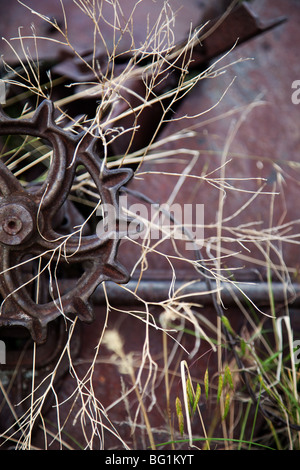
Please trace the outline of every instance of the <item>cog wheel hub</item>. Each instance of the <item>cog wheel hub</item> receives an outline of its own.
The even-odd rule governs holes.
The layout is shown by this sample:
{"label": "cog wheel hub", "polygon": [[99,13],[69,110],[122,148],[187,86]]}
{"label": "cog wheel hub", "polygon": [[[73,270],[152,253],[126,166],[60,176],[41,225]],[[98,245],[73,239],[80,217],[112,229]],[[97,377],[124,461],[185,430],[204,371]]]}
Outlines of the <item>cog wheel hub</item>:
{"label": "cog wheel hub", "polygon": [[[124,236],[124,227],[128,226],[120,216],[118,195],[121,187],[129,181],[133,174],[132,170],[123,168],[111,170],[104,166],[98,149],[99,138],[86,132],[77,135],[64,130],[55,124],[53,116],[53,103],[45,99],[30,119],[11,119],[0,109],[0,135],[29,135],[43,139],[50,143],[53,150],[50,167],[44,182],[34,187],[25,188],[0,159],[0,290],[3,300],[1,305],[0,326],[16,325],[26,327],[35,341],[40,343],[45,341],[47,333],[47,324],[62,314],[74,314],[84,321],[92,321],[94,313],[88,300],[96,288],[102,281],[109,280],[121,283],[128,282],[128,273],[116,259],[120,239]],[[113,231],[85,235],[82,227],[65,236],[56,228],[56,221],[68,202],[67,198],[74,182],[76,169],[80,166],[90,175],[103,206],[109,205],[114,211],[115,227]],[[62,295],[51,286],[49,293],[51,299],[42,303],[34,301],[27,288],[38,276],[33,277],[24,281],[21,274],[22,266],[26,266],[25,258],[30,253],[31,258],[40,264],[43,262],[48,270],[51,263],[67,264],[78,263],[83,267],[83,272],[78,279],[74,288]]]}

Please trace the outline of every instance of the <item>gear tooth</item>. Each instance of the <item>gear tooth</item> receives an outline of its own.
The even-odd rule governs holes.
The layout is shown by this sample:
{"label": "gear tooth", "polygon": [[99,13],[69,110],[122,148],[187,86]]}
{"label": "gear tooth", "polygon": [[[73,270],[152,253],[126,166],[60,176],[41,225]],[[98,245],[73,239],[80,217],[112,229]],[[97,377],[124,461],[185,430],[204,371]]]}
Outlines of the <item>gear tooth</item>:
{"label": "gear tooth", "polygon": [[[1,135],[3,135],[5,130],[9,133],[14,133],[23,134],[27,133],[26,131],[27,129],[29,134],[32,128],[38,130],[42,135],[47,129],[51,129],[55,124],[53,119],[54,107],[53,103],[49,100],[44,99],[34,112],[33,116],[29,119],[24,119],[12,118],[6,114],[0,105],[0,122],[2,125]],[[17,132],[15,131],[14,126],[18,126]]]}
{"label": "gear tooth", "polygon": [[33,122],[37,124],[38,129],[42,132],[52,127],[53,123],[53,117],[54,107],[52,101],[48,100],[43,100],[36,110],[32,119]]}
{"label": "gear tooth", "polygon": [[112,281],[116,283],[121,284],[127,283],[129,279],[129,275],[127,270],[119,263],[109,263],[111,264],[106,264],[103,269],[103,274],[105,278],[105,280],[110,281]]}
{"label": "gear tooth", "polygon": [[88,154],[93,155],[94,153],[94,148],[96,143],[98,139],[91,133],[86,131],[82,131],[77,137],[85,149],[85,150]]}
{"label": "gear tooth", "polygon": [[47,338],[47,326],[44,326],[39,319],[35,318],[34,318],[31,323],[30,327],[29,328],[32,338],[36,343],[40,344],[45,342]]}
{"label": "gear tooth", "polygon": [[89,323],[93,321],[94,319],[94,315],[93,310],[90,304],[79,297],[75,297],[72,301],[74,312],[78,317],[80,320]]}
{"label": "gear tooth", "polygon": [[110,188],[114,188],[117,190],[122,186],[126,184],[132,177],[133,173],[132,169],[128,168],[124,168],[113,170],[108,170],[106,167],[103,171],[102,176],[103,183],[106,187]]}

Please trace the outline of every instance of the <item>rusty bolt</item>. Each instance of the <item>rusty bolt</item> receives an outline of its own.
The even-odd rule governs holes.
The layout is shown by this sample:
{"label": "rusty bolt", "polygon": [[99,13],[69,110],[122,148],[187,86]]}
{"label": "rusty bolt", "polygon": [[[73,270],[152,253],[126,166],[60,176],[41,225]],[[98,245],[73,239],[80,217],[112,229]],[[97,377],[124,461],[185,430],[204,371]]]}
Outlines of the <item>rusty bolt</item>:
{"label": "rusty bolt", "polygon": [[2,224],[3,229],[7,234],[11,235],[15,235],[18,233],[19,233],[23,226],[21,219],[17,218],[19,217],[12,216],[11,217],[4,221],[3,226]]}
{"label": "rusty bolt", "polygon": [[34,228],[34,219],[31,214],[28,208],[27,208],[22,205],[13,203],[5,204],[0,207],[0,242],[6,245],[18,245],[25,242],[32,235]]}

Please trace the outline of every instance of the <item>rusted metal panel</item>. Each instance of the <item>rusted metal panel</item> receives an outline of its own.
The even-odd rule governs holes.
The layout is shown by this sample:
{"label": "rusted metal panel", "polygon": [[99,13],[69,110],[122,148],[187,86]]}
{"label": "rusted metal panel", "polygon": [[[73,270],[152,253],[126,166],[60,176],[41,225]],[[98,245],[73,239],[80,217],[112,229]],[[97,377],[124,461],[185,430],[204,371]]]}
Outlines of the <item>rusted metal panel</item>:
{"label": "rusted metal panel", "polygon": [[[140,3],[135,0],[126,0],[126,2],[109,2],[105,1],[95,2],[93,11],[92,5],[82,5],[82,8],[72,0],[66,0],[62,2],[58,0],[50,1],[27,0],[21,4],[15,0],[10,3],[9,7],[1,0],[2,22],[2,31],[1,36],[7,40],[18,37],[18,29],[21,28],[21,33],[23,37],[37,35],[37,48],[32,39],[24,39],[23,46],[17,41],[13,41],[13,45],[20,58],[24,59],[24,51],[30,51],[30,55],[34,60],[38,56],[41,61],[61,61],[63,54],[66,58],[73,53],[72,47],[79,54],[91,53],[95,46],[95,26],[93,22],[93,17],[95,18],[103,39],[98,41],[96,45],[97,57],[106,56],[107,52],[112,53],[117,45],[116,53],[123,53],[131,49],[133,44],[133,36],[135,44],[143,44],[146,40],[149,33],[157,21],[164,5],[164,1],[144,0]],[[184,39],[195,19],[200,20],[203,7],[195,0],[190,1],[183,8],[180,0],[170,0],[166,7],[170,16],[177,12],[176,30],[175,28],[176,42]],[[16,62],[16,55],[7,43],[2,40],[1,51],[5,57],[7,62],[12,63]],[[72,48],[68,46],[64,37],[50,22],[55,19],[59,28],[65,33],[67,23],[68,38]],[[115,31],[112,25],[116,24]]]}
{"label": "rusted metal panel", "polygon": [[[214,171],[225,163],[224,177],[232,180],[233,190],[227,189],[223,212],[225,220],[237,212],[232,224],[236,227],[251,223],[254,230],[256,222],[260,230],[268,230],[271,224],[284,227],[288,223],[292,234],[297,237],[299,225],[296,202],[299,198],[298,165],[299,141],[297,127],[299,107],[291,102],[292,84],[299,74],[299,66],[296,60],[297,52],[293,52],[297,46],[297,17],[300,8],[295,1],[283,7],[273,2],[264,7],[270,17],[285,13],[289,21],[265,35],[250,42],[231,52],[223,63],[228,67],[225,75],[200,82],[177,110],[176,118],[191,116],[187,123],[185,119],[170,121],[161,134],[161,138],[173,135],[187,128],[195,132],[193,137],[180,139],[180,148],[200,153],[192,171],[193,175],[209,174],[213,170],[212,178],[222,176],[222,171]],[[134,189],[145,192],[147,196],[161,202],[167,201],[172,191],[172,186],[191,160],[190,154],[178,153],[179,143],[175,141],[167,143],[163,148],[178,155],[179,163],[143,164],[142,181],[134,181]],[[175,201],[205,204],[205,225],[216,224],[220,191],[203,180],[187,179]],[[255,244],[248,245],[250,252],[232,241],[225,242],[230,233],[224,224],[223,236],[224,254],[233,254],[227,261],[228,266],[260,270],[265,276],[266,254],[260,253]],[[298,245],[292,242],[282,245],[284,263],[293,277],[298,274]],[[252,197],[242,191],[258,191],[260,187],[267,194],[259,195],[239,213],[240,208]],[[225,156],[223,151],[233,132],[235,134]],[[280,263],[279,255],[273,252],[273,261],[277,267]],[[207,236],[216,232],[206,228]],[[224,97],[221,95],[234,80]],[[240,258],[233,255],[240,252]],[[199,113],[204,114],[192,118]]]}

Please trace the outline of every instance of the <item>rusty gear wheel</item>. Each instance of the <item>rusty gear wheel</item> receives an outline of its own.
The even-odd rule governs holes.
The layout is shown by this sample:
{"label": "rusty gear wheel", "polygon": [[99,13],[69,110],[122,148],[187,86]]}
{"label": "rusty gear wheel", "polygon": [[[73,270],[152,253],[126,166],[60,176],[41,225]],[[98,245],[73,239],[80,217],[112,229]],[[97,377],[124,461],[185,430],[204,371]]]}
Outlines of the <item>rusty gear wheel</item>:
{"label": "rusty gear wheel", "polygon": [[[0,159],[0,290],[3,300],[1,305],[0,326],[22,326],[29,330],[34,341],[40,343],[46,340],[47,332],[47,324],[62,314],[78,316],[81,320],[89,322],[93,320],[93,310],[88,300],[101,281],[109,280],[121,283],[128,282],[128,274],[116,258],[120,239],[124,236],[119,228],[119,189],[131,179],[133,173],[131,169],[120,169],[110,170],[105,167],[97,149],[100,139],[86,132],[77,135],[63,129],[54,123],[52,101],[44,100],[30,119],[12,119],[0,109],[0,135],[28,135],[43,139],[50,143],[53,150],[50,167],[45,181],[38,186],[24,187]],[[74,180],[76,169],[79,165],[83,166],[93,180],[102,205],[109,205],[114,208],[117,229],[112,233],[108,231],[86,235],[80,230],[75,230],[67,236],[60,234],[55,227],[55,221],[59,212],[67,205],[67,199]],[[70,265],[77,262],[85,268],[69,292],[59,295],[51,291],[46,303],[35,302],[28,290],[28,285],[32,279],[25,283],[22,273],[24,258],[29,253],[34,260]]]}

